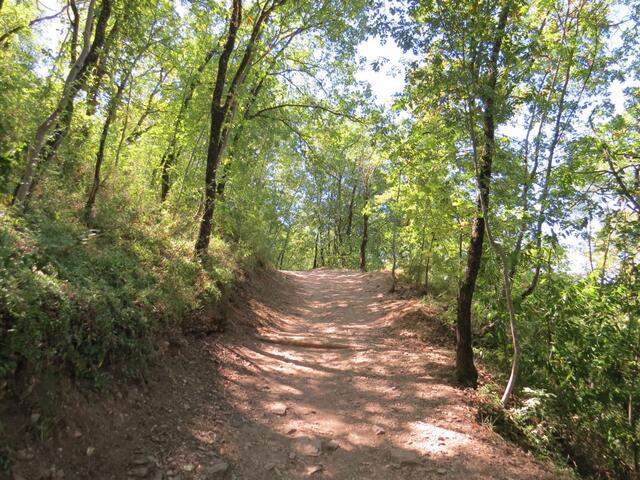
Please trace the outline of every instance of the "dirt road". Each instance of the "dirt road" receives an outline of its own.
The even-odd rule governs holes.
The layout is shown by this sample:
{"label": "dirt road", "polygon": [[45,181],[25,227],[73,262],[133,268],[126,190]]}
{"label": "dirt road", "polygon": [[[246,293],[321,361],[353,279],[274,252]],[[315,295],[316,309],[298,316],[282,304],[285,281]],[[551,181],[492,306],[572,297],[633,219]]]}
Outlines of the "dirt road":
{"label": "dirt road", "polygon": [[227,400],[242,416],[242,421],[227,430],[223,454],[231,460],[237,478],[248,479],[325,477],[339,479],[535,479],[555,477],[518,449],[505,442],[483,425],[478,424],[463,392],[455,387],[452,369],[453,358],[451,349],[436,347],[402,334],[394,325],[400,316],[415,304],[389,296],[388,274],[320,270],[312,272],[287,272],[281,285],[273,286],[271,294],[253,302],[252,311],[262,318],[262,340],[229,345],[221,368]]}
{"label": "dirt road", "polygon": [[[477,421],[468,394],[454,386],[452,347],[439,347],[438,335],[416,335],[407,320],[418,307],[417,300],[403,300],[389,294],[388,274],[319,270],[311,272],[264,272],[243,287],[231,306],[225,334],[159,342],[158,354],[142,385],[117,384],[105,393],[72,388],[64,401],[46,405],[46,395],[27,412],[5,411],[5,418],[13,418],[16,457],[12,480],[54,479],[255,480],[318,478],[342,480],[405,479],[551,479],[559,477]],[[418,320],[428,327],[429,320],[422,315]]]}

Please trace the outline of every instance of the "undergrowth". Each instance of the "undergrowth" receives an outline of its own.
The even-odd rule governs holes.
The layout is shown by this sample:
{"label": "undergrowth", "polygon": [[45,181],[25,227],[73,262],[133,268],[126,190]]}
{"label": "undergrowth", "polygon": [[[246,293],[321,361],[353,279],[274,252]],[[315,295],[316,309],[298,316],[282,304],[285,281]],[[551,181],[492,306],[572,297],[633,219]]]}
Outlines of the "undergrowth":
{"label": "undergrowth", "polygon": [[103,209],[111,216],[97,216],[89,227],[78,220],[78,212],[42,209],[18,217],[5,210],[0,213],[0,383],[4,389],[16,388],[21,376],[36,377],[54,372],[89,381],[99,388],[116,367],[127,377],[138,377],[152,348],[154,336],[181,328],[186,318],[216,303],[237,274],[240,261],[219,238],[212,242],[209,259],[202,263],[193,258],[191,237],[183,233],[184,227],[167,215],[160,213],[154,218],[141,218],[134,209],[120,208]]}
{"label": "undergrowth", "polygon": [[486,424],[503,437],[539,458],[551,461],[566,474],[573,473],[577,478],[594,479],[630,479],[621,465],[617,469],[612,461],[611,451],[614,447],[595,431],[594,426],[595,419],[586,420],[582,416],[572,413],[563,396],[544,389],[521,388],[506,408],[502,406],[500,399],[506,379],[502,378],[498,385],[493,380],[479,387],[479,403],[477,419],[480,423]]}

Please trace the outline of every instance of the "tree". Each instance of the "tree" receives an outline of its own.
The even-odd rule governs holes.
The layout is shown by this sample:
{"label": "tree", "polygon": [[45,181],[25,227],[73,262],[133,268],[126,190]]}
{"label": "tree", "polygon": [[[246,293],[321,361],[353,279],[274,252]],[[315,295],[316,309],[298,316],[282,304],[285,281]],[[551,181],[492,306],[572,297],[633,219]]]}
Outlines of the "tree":
{"label": "tree", "polygon": [[209,144],[207,152],[204,207],[195,248],[197,255],[201,257],[206,253],[210,240],[216,195],[216,176],[230,133],[232,120],[238,105],[238,90],[244,83],[252,63],[255,51],[262,36],[264,26],[275,9],[283,4],[285,0],[273,0],[264,4],[260,9],[253,24],[250,36],[241,59],[232,78],[228,71],[230,58],[234,52],[238,32],[242,23],[242,0],[234,0],[229,20],[229,25],[226,40],[219,58],[214,87],[211,106],[211,126],[209,134]]}
{"label": "tree", "polygon": [[84,85],[91,70],[98,61],[101,49],[104,43],[107,27],[112,10],[112,0],[103,0],[97,20],[95,33],[91,41],[96,0],[90,0],[83,35],[83,47],[75,62],[70,69],[65,81],[63,90],[55,108],[37,129],[27,151],[26,164],[20,183],[16,191],[13,202],[18,208],[22,208],[27,200],[43,149],[50,133],[62,116],[71,112],[74,98]]}

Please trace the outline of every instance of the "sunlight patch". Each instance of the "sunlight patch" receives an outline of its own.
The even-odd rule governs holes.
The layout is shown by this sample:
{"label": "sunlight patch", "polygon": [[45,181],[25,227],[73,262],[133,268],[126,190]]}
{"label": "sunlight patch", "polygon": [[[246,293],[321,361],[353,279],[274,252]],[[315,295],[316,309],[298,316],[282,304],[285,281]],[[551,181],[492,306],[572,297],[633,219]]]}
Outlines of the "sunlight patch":
{"label": "sunlight patch", "polygon": [[449,455],[454,454],[458,447],[469,443],[472,439],[467,435],[451,430],[442,428],[432,424],[423,422],[414,422],[409,425],[411,433],[412,447],[429,454],[442,454]]}

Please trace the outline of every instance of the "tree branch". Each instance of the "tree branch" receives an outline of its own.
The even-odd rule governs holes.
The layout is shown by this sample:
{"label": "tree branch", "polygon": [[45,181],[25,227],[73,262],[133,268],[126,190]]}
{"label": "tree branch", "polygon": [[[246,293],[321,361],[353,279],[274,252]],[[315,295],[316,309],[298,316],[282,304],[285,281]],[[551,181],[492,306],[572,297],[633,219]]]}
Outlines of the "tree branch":
{"label": "tree branch", "polygon": [[44,21],[50,20],[58,17],[66,11],[69,5],[65,5],[60,11],[54,14],[40,17],[30,21],[27,25],[24,24],[16,26],[0,36],[0,47],[8,40],[8,38],[12,35],[27,27],[30,27]]}
{"label": "tree branch", "polygon": [[325,106],[314,104],[290,103],[283,103],[285,104],[276,105],[262,109],[246,117],[250,120],[263,115],[265,113],[275,110],[285,108],[300,108],[315,109],[327,112],[339,117],[344,117],[361,124],[366,123],[362,119],[347,113],[337,111]]}

